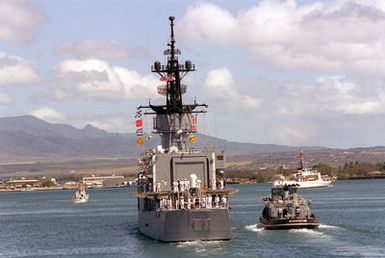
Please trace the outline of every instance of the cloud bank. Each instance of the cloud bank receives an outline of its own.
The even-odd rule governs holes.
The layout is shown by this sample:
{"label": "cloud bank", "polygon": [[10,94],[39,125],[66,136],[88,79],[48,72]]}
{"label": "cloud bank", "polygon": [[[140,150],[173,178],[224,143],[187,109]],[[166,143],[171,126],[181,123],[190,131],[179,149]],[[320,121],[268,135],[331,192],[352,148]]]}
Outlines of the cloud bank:
{"label": "cloud bank", "polygon": [[220,100],[222,105],[226,107],[234,106],[243,109],[252,108],[256,108],[258,105],[258,101],[247,94],[243,94],[239,93],[238,89],[235,85],[233,77],[230,71],[226,68],[218,68],[220,69],[215,69],[208,72],[204,83],[206,93],[213,98]]}
{"label": "cloud bank", "polygon": [[35,37],[41,27],[47,19],[43,11],[33,6],[26,0],[2,0],[0,3],[0,39],[10,43],[14,43],[18,44],[31,42]]}
{"label": "cloud bank", "polygon": [[55,48],[55,52],[61,54],[67,55],[79,59],[96,58],[105,59],[103,58],[120,59],[124,59],[141,56],[149,56],[149,51],[144,48],[139,48],[130,50],[124,45],[118,42],[112,41],[90,40],[82,40],[82,41],[62,43]]}
{"label": "cloud bank", "polygon": [[301,5],[292,0],[285,1],[261,1],[256,5],[248,9],[235,14],[218,5],[205,2],[200,2],[188,8],[182,20],[178,26],[186,38],[198,41],[210,41],[216,44],[234,44],[248,47],[254,58],[272,66],[284,69],[300,69],[322,71],[344,70],[367,75],[374,75],[382,77],[385,66],[385,58],[383,54],[385,50],[385,3],[381,1],[365,1],[345,0],[329,2],[318,2]]}
{"label": "cloud bank", "polygon": [[55,86],[56,96],[60,99],[80,94],[87,97],[97,99],[115,99],[119,98],[140,99],[159,96],[156,92],[156,86],[160,81],[151,75],[142,75],[135,71],[129,70],[123,67],[112,65],[100,59],[88,59],[84,60],[68,59],[60,62],[58,66],[58,74]]}
{"label": "cloud bank", "polygon": [[[252,135],[256,142],[294,144],[314,144],[329,146],[383,145],[385,137],[380,136],[385,127],[381,122],[385,113],[385,33],[385,2],[378,0],[359,0],[312,1],[301,4],[294,0],[263,0],[236,13],[218,4],[200,1],[188,7],[182,20],[177,23],[178,29],[187,40],[205,43],[207,48],[214,47],[223,47],[225,52],[229,46],[242,50],[247,48],[249,55],[237,57],[250,61],[248,67],[260,70],[253,76],[248,69],[240,82],[235,82],[230,72],[231,68],[207,75],[205,89],[226,103],[230,101],[243,104],[246,96],[250,97],[252,104],[247,107],[250,112],[237,116],[238,122],[230,125],[233,131],[244,131],[243,135],[237,135],[236,140],[250,141],[248,135]],[[224,123],[229,119],[224,115]],[[239,54],[244,51],[234,51]],[[233,66],[239,65],[236,61]]]}
{"label": "cloud bank", "polygon": [[40,108],[39,108],[30,112],[29,114],[46,121],[51,122],[63,122],[66,118],[65,114],[62,113],[55,110],[55,109],[48,107],[42,107]]}
{"label": "cloud bank", "polygon": [[0,86],[26,85],[35,83],[38,79],[38,75],[36,74],[34,64],[30,61],[17,56],[9,56],[8,54],[0,52]]}
{"label": "cloud bank", "polygon": [[276,111],[281,114],[292,115],[316,115],[325,114],[362,115],[380,114],[385,113],[385,92],[381,87],[370,89],[366,84],[362,85],[357,82],[348,79],[342,76],[327,76],[317,78],[314,82],[306,84],[299,82],[293,82],[285,83],[274,90],[271,94],[271,98],[275,95],[274,103],[271,109]]}

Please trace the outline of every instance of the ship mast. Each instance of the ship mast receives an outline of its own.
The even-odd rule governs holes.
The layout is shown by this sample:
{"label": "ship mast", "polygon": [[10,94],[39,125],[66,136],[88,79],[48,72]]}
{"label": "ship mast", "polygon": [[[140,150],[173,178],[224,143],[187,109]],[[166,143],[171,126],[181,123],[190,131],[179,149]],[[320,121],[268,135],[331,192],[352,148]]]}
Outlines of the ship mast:
{"label": "ship mast", "polygon": [[304,154],[304,153],[303,149],[300,149],[298,158],[299,160],[300,168],[299,166],[298,170],[302,170],[303,171],[305,167]]}
{"label": "ship mast", "polygon": [[[165,50],[165,55],[169,54],[167,69],[163,72],[167,73],[167,77],[168,81],[167,86],[168,86],[167,95],[167,103],[170,112],[179,112],[183,111],[182,98],[181,87],[181,83],[180,72],[187,72],[195,70],[195,67],[189,67],[189,69],[183,70],[179,66],[178,59],[176,58],[176,54],[181,52],[175,48],[174,23],[174,17],[169,17],[170,21],[171,33],[169,47],[170,45],[170,51]],[[152,71],[160,73],[160,70]]]}
{"label": "ship mast", "polygon": [[[187,86],[180,83],[186,74],[195,70],[195,66],[190,60],[186,60],[184,64],[179,64],[178,56],[182,52],[175,47],[174,21],[174,17],[170,15],[170,42],[167,44],[168,48],[164,51],[164,55],[167,56],[167,64],[163,65],[157,60],[151,67],[151,71],[160,75],[160,80],[166,82],[166,85],[162,85],[158,86],[158,93],[166,97],[166,105],[152,105],[150,102],[148,106],[139,106],[138,109],[151,109],[151,111],[146,111],[144,115],[156,115],[154,122],[154,133],[160,134],[162,142],[162,148],[168,150],[173,146],[177,147],[179,151],[187,151],[186,140],[189,134],[193,133],[193,114],[198,113],[206,113],[207,104],[198,104],[195,100],[193,104],[183,104],[182,95],[187,91]],[[197,107],[202,107],[202,109],[196,110]]]}

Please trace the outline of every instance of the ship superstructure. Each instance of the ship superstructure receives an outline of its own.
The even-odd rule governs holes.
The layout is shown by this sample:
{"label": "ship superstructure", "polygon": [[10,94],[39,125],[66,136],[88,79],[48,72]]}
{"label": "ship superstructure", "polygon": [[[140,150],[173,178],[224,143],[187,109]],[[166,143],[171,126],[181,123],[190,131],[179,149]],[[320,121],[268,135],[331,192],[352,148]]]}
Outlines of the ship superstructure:
{"label": "ship superstructure", "polygon": [[160,134],[161,144],[145,152],[139,159],[141,170],[138,176],[138,184],[137,188],[139,227],[140,232],[151,238],[166,242],[205,240],[227,240],[231,238],[231,229],[229,219],[229,193],[224,183],[225,155],[208,149],[199,151],[191,147],[191,142],[195,142],[196,123],[197,115],[206,112],[207,105],[198,103],[188,104],[183,104],[183,94],[187,91],[187,86],[180,83],[186,74],[195,70],[195,66],[189,59],[183,64],[179,63],[178,57],[182,52],[175,47],[174,22],[174,17],[169,17],[171,30],[170,42],[164,53],[167,57],[167,64],[163,65],[157,60],[151,68],[152,72],[159,74],[165,85],[158,86],[158,93],[164,96],[167,102],[163,105],[151,105],[138,107],[139,111],[145,110],[144,115],[153,115],[153,125],[154,133]]}

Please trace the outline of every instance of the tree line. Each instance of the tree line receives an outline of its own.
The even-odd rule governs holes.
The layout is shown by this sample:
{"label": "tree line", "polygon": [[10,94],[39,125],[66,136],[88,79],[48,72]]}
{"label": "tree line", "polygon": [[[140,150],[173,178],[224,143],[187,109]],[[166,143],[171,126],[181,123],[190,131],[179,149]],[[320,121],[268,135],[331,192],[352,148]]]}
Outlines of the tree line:
{"label": "tree line", "polygon": [[[360,162],[357,161],[353,162],[347,162],[342,166],[334,167],[326,163],[319,163],[315,164],[312,168],[318,170],[322,175],[337,176],[338,180],[372,177],[378,177],[385,176],[385,162],[381,163],[374,164],[369,162]],[[292,169],[284,169],[281,167],[277,169],[256,170],[254,169],[242,167],[243,168],[234,168],[234,167],[226,170],[225,174],[228,181],[251,182],[272,182],[276,176],[280,174],[286,176],[296,172],[296,170]]]}

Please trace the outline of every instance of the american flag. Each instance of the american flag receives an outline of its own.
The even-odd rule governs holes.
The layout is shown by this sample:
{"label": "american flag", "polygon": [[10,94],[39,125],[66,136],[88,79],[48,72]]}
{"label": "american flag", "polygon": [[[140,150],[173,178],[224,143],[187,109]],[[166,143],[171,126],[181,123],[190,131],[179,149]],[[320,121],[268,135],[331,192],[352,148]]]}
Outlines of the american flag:
{"label": "american flag", "polygon": [[165,81],[169,82],[174,80],[174,79],[172,75],[165,75],[167,76],[162,76],[160,77],[160,81]]}
{"label": "american flag", "polygon": [[137,129],[136,132],[137,136],[143,136],[143,129],[141,128]]}
{"label": "american flag", "polygon": [[193,125],[197,125],[197,115],[193,115],[192,118],[192,123]]}
{"label": "american flag", "polygon": [[192,116],[192,126],[191,130],[192,132],[196,132],[197,130],[197,115],[193,115],[195,116]]}

